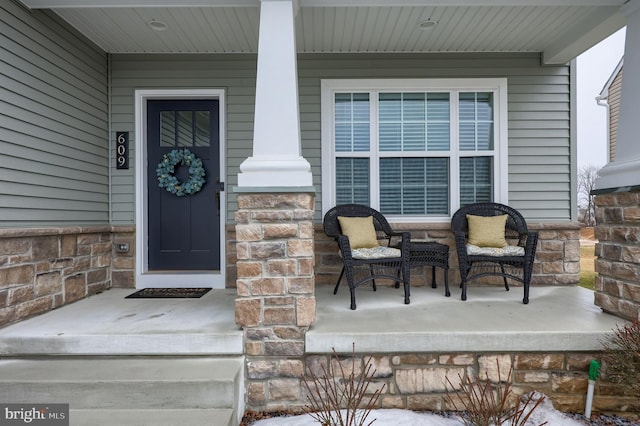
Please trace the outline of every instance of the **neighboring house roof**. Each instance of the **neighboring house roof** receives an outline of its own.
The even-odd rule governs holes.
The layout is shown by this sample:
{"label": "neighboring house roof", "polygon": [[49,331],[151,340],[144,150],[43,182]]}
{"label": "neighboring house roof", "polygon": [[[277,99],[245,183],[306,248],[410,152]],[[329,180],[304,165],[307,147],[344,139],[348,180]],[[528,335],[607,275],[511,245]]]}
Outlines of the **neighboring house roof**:
{"label": "neighboring house roof", "polygon": [[616,67],[603,87],[598,97],[597,98],[598,100],[603,99],[607,99],[608,95],[609,95],[609,91],[616,78],[622,69],[624,60],[624,57],[622,57]]}
{"label": "neighboring house roof", "polygon": [[[620,10],[626,0],[503,0],[499,1],[465,0],[297,0],[296,32],[298,53],[420,53],[443,52],[540,52],[544,63],[565,64],[627,23]],[[192,0],[187,7],[182,0],[21,0],[28,8],[51,9],[108,53],[255,53],[258,49],[258,30],[260,18],[260,0]]]}

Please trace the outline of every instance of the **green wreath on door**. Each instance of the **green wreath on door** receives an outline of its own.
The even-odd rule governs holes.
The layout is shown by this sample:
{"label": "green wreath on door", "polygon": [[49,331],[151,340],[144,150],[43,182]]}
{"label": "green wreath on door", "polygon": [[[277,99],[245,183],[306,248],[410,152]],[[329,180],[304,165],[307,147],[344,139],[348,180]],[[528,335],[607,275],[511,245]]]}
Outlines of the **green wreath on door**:
{"label": "green wreath on door", "polygon": [[[164,154],[156,169],[158,180],[158,186],[165,189],[166,191],[179,197],[193,195],[200,191],[205,183],[205,177],[206,173],[201,160],[195,156],[192,152],[185,148],[183,149],[175,149],[168,153]],[[183,182],[178,179],[175,175],[175,170],[177,165],[183,165],[189,167],[189,179]]]}

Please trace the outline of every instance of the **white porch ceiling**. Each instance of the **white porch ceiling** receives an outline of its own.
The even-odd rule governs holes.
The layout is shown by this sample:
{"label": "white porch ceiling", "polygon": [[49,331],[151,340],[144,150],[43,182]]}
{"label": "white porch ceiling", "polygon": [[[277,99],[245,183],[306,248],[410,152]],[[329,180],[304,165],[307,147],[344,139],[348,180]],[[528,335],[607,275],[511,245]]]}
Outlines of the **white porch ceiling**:
{"label": "white porch ceiling", "polygon": [[[491,1],[469,0],[300,0],[296,22],[297,48],[300,53],[385,53],[468,52],[541,52],[545,63],[565,63],[625,25],[625,20],[620,10],[626,0],[495,0]],[[21,0],[27,7],[53,10],[108,53],[256,53],[258,44],[259,0],[196,0],[180,2],[173,0],[104,1],[100,0]],[[428,30],[418,30],[418,23],[426,19],[438,21],[437,27]],[[146,24],[153,19],[167,24],[166,31],[153,31]]]}

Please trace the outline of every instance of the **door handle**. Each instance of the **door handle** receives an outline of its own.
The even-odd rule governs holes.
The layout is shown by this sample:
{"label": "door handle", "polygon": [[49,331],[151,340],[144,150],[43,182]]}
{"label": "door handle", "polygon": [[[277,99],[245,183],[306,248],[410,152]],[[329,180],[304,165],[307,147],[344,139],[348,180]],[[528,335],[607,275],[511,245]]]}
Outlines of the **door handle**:
{"label": "door handle", "polygon": [[220,177],[216,178],[216,186],[215,195],[216,199],[217,209],[218,216],[220,216],[221,204],[220,206],[221,192],[224,191],[224,182],[220,182]]}

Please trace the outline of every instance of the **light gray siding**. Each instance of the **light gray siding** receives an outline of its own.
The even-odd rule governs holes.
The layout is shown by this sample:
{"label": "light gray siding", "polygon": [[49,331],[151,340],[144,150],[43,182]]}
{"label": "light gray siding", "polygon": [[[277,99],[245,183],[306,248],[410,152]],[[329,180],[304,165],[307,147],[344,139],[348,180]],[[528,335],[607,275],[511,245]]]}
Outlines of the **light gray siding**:
{"label": "light gray siding", "polygon": [[509,203],[521,211],[530,221],[569,221],[571,216],[570,83],[569,66],[541,66],[538,54],[475,54],[379,55],[305,55],[300,57],[299,66],[301,115],[303,139],[303,153],[313,166],[314,184],[318,190],[318,209],[321,197],[320,158],[320,78],[439,78],[506,77],[508,81],[509,187]]}
{"label": "light gray siding", "polygon": [[[321,181],[320,80],[327,78],[406,78],[503,77],[508,78],[509,148],[509,199],[512,206],[523,211],[529,221],[570,221],[571,213],[570,82],[568,66],[541,66],[538,54],[525,54],[340,55],[299,55],[299,84],[301,128],[303,155],[312,165],[314,184],[317,189],[317,219],[320,220]],[[134,89],[181,88],[226,88],[227,112],[227,190],[236,185],[240,162],[252,154],[253,110],[255,87],[255,55],[203,55],[199,56],[117,55],[112,58],[113,129],[134,132],[133,97]],[[132,169],[125,173],[114,170],[113,188],[114,192],[114,222],[132,223],[134,219],[134,175]],[[235,194],[228,192],[227,220],[232,224],[236,208]]]}
{"label": "light gray siding", "polygon": [[0,226],[4,227],[107,223],[109,219],[108,104],[107,56],[82,36],[73,31],[55,15],[44,11],[29,11],[10,0],[0,4]]}
{"label": "light gray siding", "polygon": [[111,62],[112,72],[112,144],[115,143],[115,131],[130,131],[130,170],[116,170],[114,165],[112,184],[112,223],[133,223],[135,214],[135,134],[134,98],[135,90],[166,89],[224,89],[226,98],[226,118],[222,117],[226,125],[226,151],[227,173],[224,179],[228,197],[227,212],[228,222],[234,222],[234,216],[229,214],[237,209],[235,196],[232,189],[237,183],[237,177],[241,162],[252,154],[253,122],[255,90],[256,56],[243,54],[228,55],[114,55]]}

